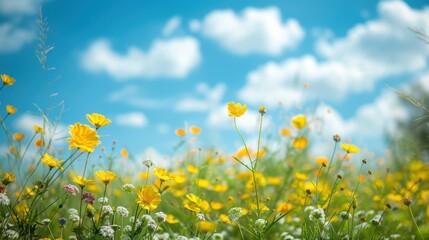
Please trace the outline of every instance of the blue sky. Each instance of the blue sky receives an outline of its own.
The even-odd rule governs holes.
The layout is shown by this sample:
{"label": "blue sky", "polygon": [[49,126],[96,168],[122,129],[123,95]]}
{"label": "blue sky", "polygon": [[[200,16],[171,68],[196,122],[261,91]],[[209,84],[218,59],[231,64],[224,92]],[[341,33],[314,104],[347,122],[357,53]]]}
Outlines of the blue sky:
{"label": "blue sky", "polygon": [[[226,116],[225,104],[231,100],[248,104],[249,112],[238,122],[251,143],[255,140],[258,105],[266,105],[268,110],[264,132],[276,134],[280,127],[291,127],[287,118],[299,113],[311,115],[312,147],[314,154],[324,153],[331,142],[332,135],[337,133],[363,148],[365,152],[383,152],[383,135],[385,131],[393,133],[397,128],[395,122],[409,119],[408,110],[387,86],[406,89],[408,84],[419,84],[429,93],[428,46],[419,41],[409,28],[429,30],[429,8],[424,1],[304,1],[191,1],[69,1],[0,0],[0,71],[16,78],[15,87],[2,91],[1,104],[12,104],[19,109],[13,126],[15,131],[31,131],[32,123],[39,121],[34,103],[46,110],[48,96],[53,93],[51,104],[64,101],[65,110],[60,123],[64,127],[75,122],[86,122],[85,114],[95,112],[101,113],[112,119],[113,123],[101,131],[103,145],[109,146],[113,140],[136,156],[172,154],[172,146],[180,140],[173,132],[177,128],[195,125],[204,129],[194,146],[215,147],[229,153],[240,147],[239,140],[232,128],[232,120]],[[51,29],[47,42],[55,47],[48,55],[48,66],[55,67],[46,80],[34,53],[37,13],[40,5]]]}

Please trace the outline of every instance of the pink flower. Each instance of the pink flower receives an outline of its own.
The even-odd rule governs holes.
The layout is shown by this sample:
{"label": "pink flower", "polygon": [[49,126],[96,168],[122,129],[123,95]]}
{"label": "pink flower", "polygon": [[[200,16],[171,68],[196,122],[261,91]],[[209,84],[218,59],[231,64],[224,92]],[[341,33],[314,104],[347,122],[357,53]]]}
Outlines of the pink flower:
{"label": "pink flower", "polygon": [[66,192],[74,196],[78,193],[79,193],[79,191],[78,187],[74,186],[76,185],[69,184],[67,186],[66,184],[63,188]]}
{"label": "pink flower", "polygon": [[85,202],[85,203],[93,205],[91,204],[93,204],[95,200],[95,196],[92,193],[86,192],[82,194],[82,200],[86,201]]}

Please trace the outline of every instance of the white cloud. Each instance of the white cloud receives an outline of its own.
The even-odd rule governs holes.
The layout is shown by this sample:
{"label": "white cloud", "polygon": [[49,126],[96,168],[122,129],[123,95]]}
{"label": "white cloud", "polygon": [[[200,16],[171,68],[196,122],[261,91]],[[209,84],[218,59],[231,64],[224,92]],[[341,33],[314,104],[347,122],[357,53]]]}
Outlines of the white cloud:
{"label": "white cloud", "polygon": [[199,23],[192,20],[190,24],[191,30],[196,31],[200,30],[204,35],[217,41],[224,47],[230,51],[237,54],[243,54],[257,53],[273,55],[281,54],[284,50],[296,47],[304,36],[304,31],[296,19],[289,19],[282,23],[281,11],[276,7],[271,7],[260,9],[248,7],[238,14],[229,9],[225,10],[216,10],[211,12]]}
{"label": "white cloud", "polygon": [[146,52],[136,47],[130,47],[126,54],[121,54],[113,50],[109,41],[105,39],[99,39],[92,43],[82,56],[81,61],[83,67],[92,72],[105,72],[116,79],[122,80],[141,77],[150,78],[160,77],[183,78],[187,76],[201,61],[201,55],[198,41],[194,38],[190,37],[180,37],[167,40],[155,40],[149,50]]}
{"label": "white cloud", "polygon": [[123,102],[136,107],[145,108],[159,108],[163,107],[168,106],[169,100],[165,99],[155,99],[144,97],[141,96],[146,95],[141,92],[141,91],[139,87],[134,85],[127,85],[129,86],[124,86],[123,88],[111,93],[108,97],[109,100],[113,102]]}
{"label": "white cloud", "polygon": [[40,0],[3,0],[1,1],[0,2],[0,12],[6,14],[21,14],[32,15],[36,13],[42,1]]}
{"label": "white cloud", "polygon": [[[295,104],[300,101],[321,98],[328,100],[340,100],[352,93],[357,93],[372,90],[376,82],[397,74],[412,73],[424,69],[427,65],[427,59],[429,55],[429,48],[412,33],[408,28],[418,28],[429,29],[429,9],[418,10],[412,9],[403,2],[395,1],[385,1],[380,3],[378,8],[379,18],[357,25],[350,29],[345,37],[329,41],[323,37],[318,42],[316,48],[321,60],[315,56],[308,55],[298,58],[288,59],[280,63],[270,62],[249,73],[247,77],[247,83],[239,92],[239,98],[251,104],[263,104],[274,106],[280,101],[286,103]],[[310,84],[306,94],[306,99],[302,98],[302,83]]]}
{"label": "white cloud", "polygon": [[5,23],[0,25],[0,53],[8,53],[17,51],[21,49],[24,45],[29,43],[33,40],[34,34],[32,30],[21,28],[17,26],[13,25],[15,24],[11,22],[7,23]]}
{"label": "white cloud", "polygon": [[122,125],[132,127],[139,127],[137,128],[143,127],[147,125],[147,118],[143,113],[139,112],[131,112],[122,114],[116,116],[116,122],[120,125]]}
{"label": "white cloud", "polygon": [[168,162],[168,157],[165,155],[164,155],[156,149],[152,147],[149,147],[139,154],[138,155],[137,159],[138,159],[141,161],[143,161],[147,159],[150,159],[155,162],[157,166],[165,168],[167,168],[171,166],[171,163]]}
{"label": "white cloud", "polygon": [[223,97],[226,89],[226,85],[222,83],[218,84],[211,89],[206,83],[201,83],[196,86],[197,95],[202,96],[198,98],[192,97],[186,97],[178,101],[176,105],[176,110],[181,111],[208,111],[219,104]]}
{"label": "white cloud", "polygon": [[175,16],[168,20],[168,21],[164,27],[162,31],[163,35],[165,36],[169,36],[173,33],[180,27],[182,19],[178,16]]}

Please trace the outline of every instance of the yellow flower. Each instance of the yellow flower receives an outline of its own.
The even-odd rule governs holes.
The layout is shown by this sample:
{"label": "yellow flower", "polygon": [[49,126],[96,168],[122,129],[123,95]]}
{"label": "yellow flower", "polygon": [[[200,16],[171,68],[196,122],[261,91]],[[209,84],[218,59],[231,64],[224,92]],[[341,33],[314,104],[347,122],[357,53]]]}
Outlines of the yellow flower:
{"label": "yellow flower", "polygon": [[107,125],[111,123],[111,120],[107,118],[103,115],[97,113],[94,113],[90,114],[86,114],[86,116],[89,122],[98,129],[99,128]]}
{"label": "yellow flower", "polygon": [[285,128],[281,128],[280,130],[280,134],[283,136],[290,136],[292,133],[289,129]]}
{"label": "yellow flower", "polygon": [[266,107],[264,106],[260,106],[259,108],[259,112],[262,116],[263,115],[266,113]]}
{"label": "yellow flower", "polygon": [[19,141],[23,140],[25,136],[23,133],[15,133],[14,135],[13,133],[13,138],[14,140]]}
{"label": "yellow flower", "polygon": [[142,187],[141,191],[137,191],[138,197],[135,201],[139,204],[142,208],[150,211],[156,209],[159,204],[160,204],[161,200],[161,196],[160,194],[155,187],[146,185]]}
{"label": "yellow flower", "polygon": [[199,172],[199,168],[196,167],[192,165],[187,165],[186,168],[187,169],[189,173],[193,174],[197,174]]}
{"label": "yellow flower", "polygon": [[123,158],[128,158],[129,156],[129,154],[127,150],[125,149],[121,149],[120,154]]}
{"label": "yellow flower", "polygon": [[328,159],[329,158],[325,157],[321,156],[323,157],[317,157],[316,159],[316,163],[319,165],[323,165],[323,164],[327,165],[328,163]]}
{"label": "yellow flower", "polygon": [[181,128],[179,128],[175,130],[175,134],[178,136],[185,136],[186,134],[186,130]]}
{"label": "yellow flower", "polygon": [[16,176],[14,174],[7,172],[6,172],[3,181],[2,179],[2,183],[5,185],[9,185],[7,184],[14,182],[16,180]]}
{"label": "yellow flower", "polygon": [[189,210],[198,213],[203,211],[206,212],[210,209],[210,205],[208,202],[193,194],[188,194],[187,193],[186,198],[183,203],[184,207]]}
{"label": "yellow flower", "polygon": [[35,141],[35,145],[36,147],[40,147],[44,146],[44,140],[41,138],[40,138]]}
{"label": "yellow flower", "polygon": [[360,151],[360,149],[354,145],[350,144],[341,144],[340,147],[348,153],[359,153]]}
{"label": "yellow flower", "polygon": [[226,184],[217,184],[213,186],[213,191],[218,192],[224,192],[228,190],[228,185]]}
{"label": "yellow flower", "polygon": [[233,117],[239,117],[243,115],[246,111],[247,110],[247,106],[246,105],[242,105],[239,103],[229,102],[227,105],[228,112],[228,116]]}
{"label": "yellow flower", "polygon": [[92,129],[90,126],[83,124],[77,123],[69,126],[71,138],[66,139],[68,140],[66,141],[70,143],[69,148],[69,149],[78,148],[83,152],[93,152],[95,147],[99,145],[100,144],[99,137],[96,133],[96,130]]}
{"label": "yellow flower", "polygon": [[96,172],[97,177],[104,183],[107,185],[108,184],[112,181],[116,179],[117,177],[117,176],[114,172],[101,170]]}
{"label": "yellow flower", "polygon": [[292,144],[294,148],[299,149],[304,149],[308,144],[308,139],[304,136],[298,136],[300,137],[296,137],[293,141]]}
{"label": "yellow flower", "polygon": [[43,157],[40,159],[44,166],[48,166],[51,168],[49,169],[55,168],[60,169],[62,171],[64,170],[62,166],[60,165],[64,162],[63,160],[59,160],[51,156],[47,153],[45,153]]}
{"label": "yellow flower", "polygon": [[281,202],[280,202],[277,208],[277,212],[284,214],[285,213],[291,210],[292,209],[292,205],[291,203]]}
{"label": "yellow flower", "polygon": [[154,170],[154,174],[160,179],[164,181],[172,180],[173,178],[172,174],[170,173],[166,170],[162,168],[158,167],[157,166]]}
{"label": "yellow flower", "polygon": [[15,79],[6,74],[2,74],[1,77],[2,81],[4,85],[13,85],[15,81]]}
{"label": "yellow flower", "polygon": [[294,116],[291,121],[292,126],[298,129],[303,129],[306,125],[306,121],[307,123],[305,115],[301,115],[303,114],[295,116]]}
{"label": "yellow flower", "polygon": [[79,185],[81,188],[85,188],[83,187],[91,185],[93,184],[93,180],[84,178],[83,176],[76,176],[72,178],[72,181]]}
{"label": "yellow flower", "polygon": [[172,215],[171,214],[167,214],[166,222],[170,224],[175,224],[180,222],[179,220]]}
{"label": "yellow flower", "polygon": [[17,109],[11,105],[6,105],[6,110],[7,114],[11,115],[16,113],[17,111]]}
{"label": "yellow flower", "polygon": [[36,133],[44,134],[45,132],[45,130],[39,126],[37,125],[33,125],[33,128]]}
{"label": "yellow flower", "polygon": [[197,226],[200,231],[208,233],[209,232],[213,232],[216,228],[216,223],[214,222],[203,220],[204,221],[199,221],[197,224]]}
{"label": "yellow flower", "polygon": [[211,202],[210,205],[213,210],[219,210],[223,208],[223,204],[220,202]]}
{"label": "yellow flower", "polygon": [[189,129],[190,133],[196,135],[200,134],[202,132],[201,128],[195,126],[191,126]]}

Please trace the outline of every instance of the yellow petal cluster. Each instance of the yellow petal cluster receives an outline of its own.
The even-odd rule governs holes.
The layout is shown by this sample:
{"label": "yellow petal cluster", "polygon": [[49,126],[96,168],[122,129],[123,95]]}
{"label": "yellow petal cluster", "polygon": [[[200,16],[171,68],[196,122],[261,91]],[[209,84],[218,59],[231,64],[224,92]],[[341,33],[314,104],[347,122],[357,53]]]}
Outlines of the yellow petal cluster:
{"label": "yellow petal cluster", "polygon": [[360,151],[360,150],[357,146],[350,144],[342,144],[340,145],[341,149],[342,149],[348,153],[359,153]]}
{"label": "yellow petal cluster", "polygon": [[100,170],[95,173],[96,175],[100,180],[101,181],[107,185],[108,184],[117,178],[117,176],[114,172],[110,171],[109,171]]}
{"label": "yellow petal cluster", "polygon": [[6,110],[7,114],[11,115],[16,113],[17,111],[17,109],[11,105],[6,105]]}
{"label": "yellow petal cluster", "polygon": [[6,74],[2,74],[1,77],[1,79],[4,85],[13,85],[15,81],[15,79],[10,76]]}
{"label": "yellow petal cluster", "polygon": [[81,188],[85,188],[83,187],[91,185],[93,184],[93,180],[84,178],[83,176],[76,176],[72,178],[72,181],[79,185]]}
{"label": "yellow petal cluster", "polygon": [[294,148],[298,149],[302,149],[306,148],[308,144],[308,140],[307,137],[303,136],[298,136],[300,137],[296,137],[293,141],[292,144]]}
{"label": "yellow petal cluster", "polygon": [[161,196],[157,189],[152,186],[144,185],[140,191],[137,191],[138,198],[135,200],[142,208],[150,211],[156,209],[159,204],[161,201]]}
{"label": "yellow petal cluster", "polygon": [[62,166],[60,165],[64,162],[63,160],[59,160],[55,158],[47,153],[45,153],[41,159],[40,159],[44,166],[49,166],[51,169],[54,168],[60,169],[62,171],[64,170]]}
{"label": "yellow petal cluster", "polygon": [[291,121],[292,126],[297,129],[301,129],[305,128],[307,122],[306,117],[306,116],[301,114],[301,115],[294,116]]}
{"label": "yellow petal cluster", "polygon": [[173,179],[173,175],[163,168],[157,167],[154,170],[154,174],[160,179],[164,181],[172,180]]}
{"label": "yellow petal cluster", "polygon": [[239,117],[243,115],[246,111],[247,110],[247,106],[245,104],[243,105],[240,103],[229,102],[227,105],[228,112],[228,116],[233,117]]}
{"label": "yellow petal cluster", "polygon": [[66,141],[70,143],[69,148],[69,149],[78,148],[83,152],[93,152],[95,147],[99,145],[101,142],[99,141],[99,137],[96,132],[96,130],[87,125],[78,123],[73,124],[75,125],[70,125],[69,127],[71,138],[66,139],[68,140]]}
{"label": "yellow petal cluster", "polygon": [[107,118],[103,115],[97,113],[94,113],[90,114],[86,114],[86,117],[91,124],[96,127],[97,130],[99,128],[105,126],[111,123],[111,120]]}

